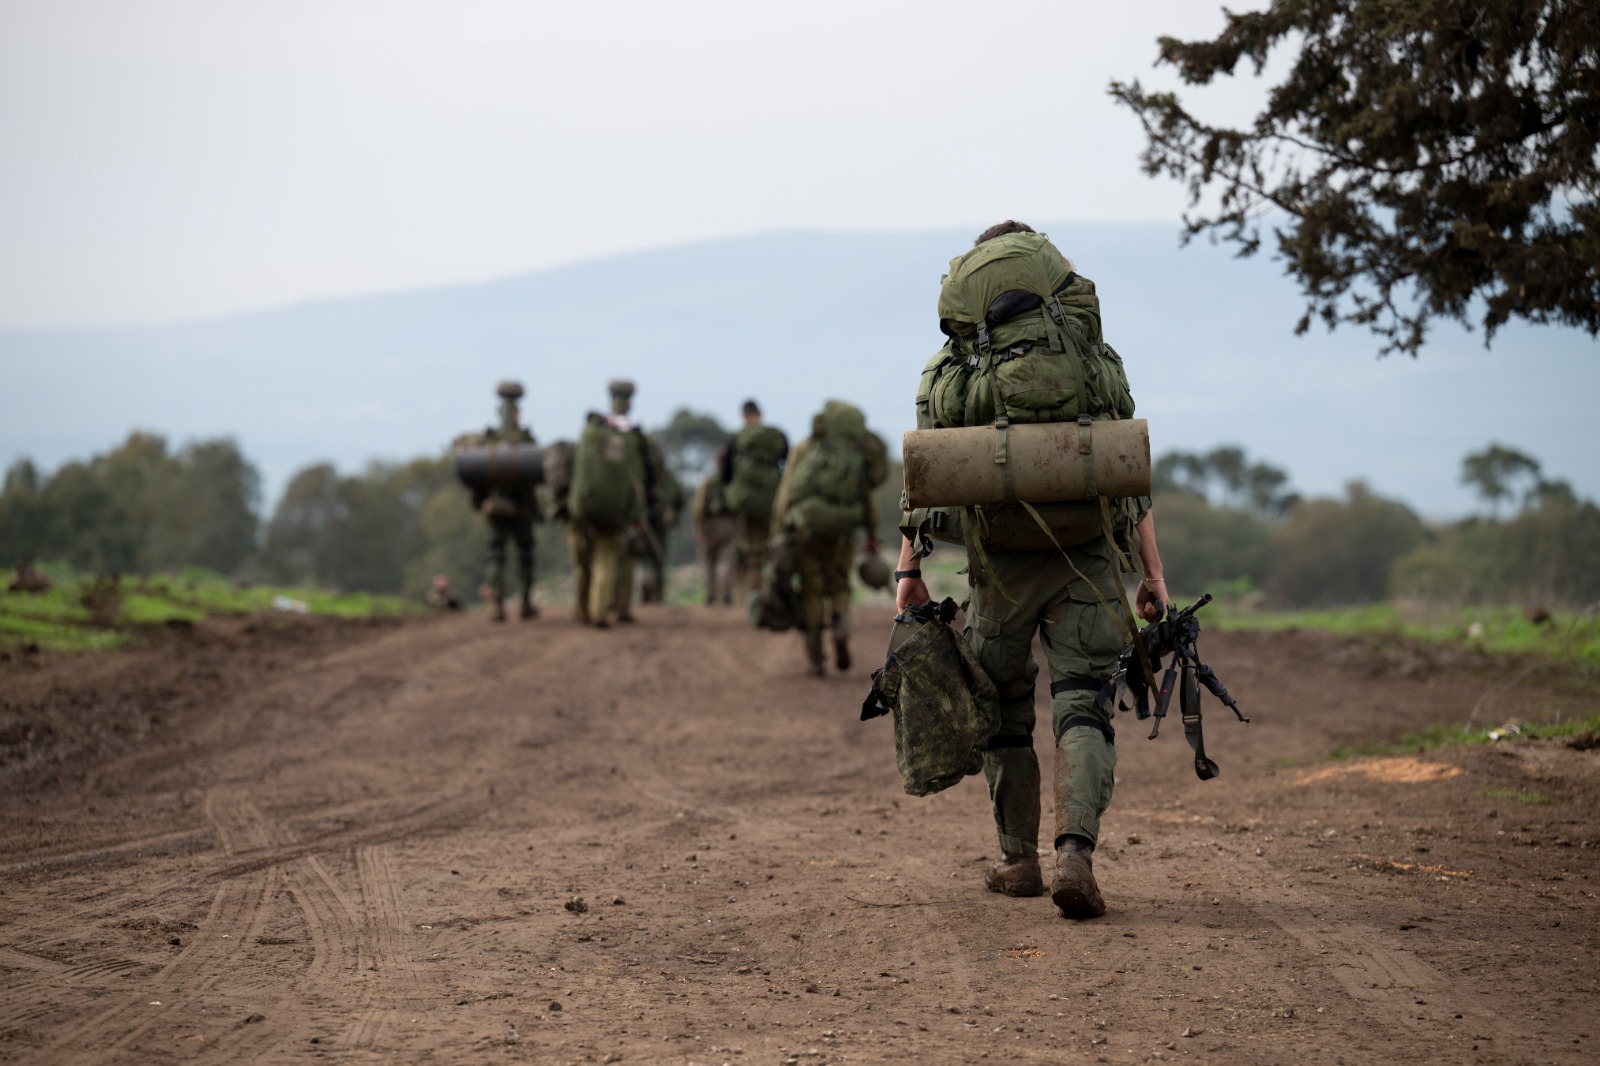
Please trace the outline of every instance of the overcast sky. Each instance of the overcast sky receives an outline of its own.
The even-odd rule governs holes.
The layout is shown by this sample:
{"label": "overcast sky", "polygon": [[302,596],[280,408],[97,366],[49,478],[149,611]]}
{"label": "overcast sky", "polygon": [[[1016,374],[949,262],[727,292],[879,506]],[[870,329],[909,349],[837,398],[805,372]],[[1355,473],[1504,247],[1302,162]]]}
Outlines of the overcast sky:
{"label": "overcast sky", "polygon": [[[1157,35],[1210,36],[1223,24],[1219,5],[1201,0],[954,2],[947,0],[812,0],[791,6],[738,0],[550,3],[493,0],[0,0],[0,328],[157,320],[207,315],[315,298],[482,279],[634,249],[776,229],[926,229],[1018,218],[1179,220],[1182,190],[1138,171],[1139,125],[1105,95],[1113,76],[1167,85],[1171,75],[1152,70]],[[1258,85],[1212,89],[1216,114],[1238,114]]]}

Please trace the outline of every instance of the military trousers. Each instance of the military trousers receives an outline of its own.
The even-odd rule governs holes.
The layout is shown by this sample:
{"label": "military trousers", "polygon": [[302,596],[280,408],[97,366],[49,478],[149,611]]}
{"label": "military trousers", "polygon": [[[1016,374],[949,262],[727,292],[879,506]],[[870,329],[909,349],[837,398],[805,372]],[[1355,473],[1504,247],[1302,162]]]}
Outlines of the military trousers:
{"label": "military trousers", "polygon": [[703,562],[707,603],[731,603],[734,576],[732,572],[734,550],[739,534],[737,522],[732,515],[716,515],[705,518],[698,529]]}
{"label": "military trousers", "polygon": [[486,554],[488,580],[497,604],[503,603],[507,594],[505,557],[508,544],[515,546],[520,601],[524,604],[531,604],[531,593],[534,581],[534,549],[535,543],[532,518],[520,516],[508,520],[488,519],[489,537]]}
{"label": "military trousers", "polygon": [[1112,673],[1126,635],[1120,616],[1124,596],[1114,548],[1102,538],[1068,550],[1016,551],[985,546],[982,559],[969,552],[972,597],[965,633],[969,646],[998,689],[1001,726],[984,753],[984,770],[1002,852],[1012,855],[1037,855],[1041,808],[1040,768],[1033,744],[1038,665],[1031,650],[1037,635],[1052,681],[1051,712],[1054,758],[1055,840],[1073,834],[1097,842],[1101,819],[1111,802],[1116,762],[1111,707],[1099,701],[1099,688]]}
{"label": "military trousers", "polygon": [[849,578],[854,546],[854,537],[833,538],[813,537],[796,542],[795,560],[800,580],[801,620],[808,653],[814,662],[822,657],[822,630],[827,626],[833,627],[835,639],[847,638],[850,632],[849,613],[851,590]]}
{"label": "military trousers", "polygon": [[575,613],[577,620],[584,623],[609,623],[618,612],[627,610],[631,604],[631,595],[626,601],[622,597],[624,580],[631,586],[633,569],[624,547],[622,535],[603,533],[575,522],[568,525],[569,557],[573,568]]}
{"label": "military trousers", "polygon": [[738,526],[738,536],[735,559],[736,567],[736,590],[741,599],[761,588],[763,567],[765,562],[771,523],[767,520],[754,520],[740,514],[737,518]]}
{"label": "military trousers", "polygon": [[568,551],[574,586],[574,614],[577,621],[587,624],[590,620],[588,606],[591,560],[588,535],[576,522],[568,524],[566,532]]}

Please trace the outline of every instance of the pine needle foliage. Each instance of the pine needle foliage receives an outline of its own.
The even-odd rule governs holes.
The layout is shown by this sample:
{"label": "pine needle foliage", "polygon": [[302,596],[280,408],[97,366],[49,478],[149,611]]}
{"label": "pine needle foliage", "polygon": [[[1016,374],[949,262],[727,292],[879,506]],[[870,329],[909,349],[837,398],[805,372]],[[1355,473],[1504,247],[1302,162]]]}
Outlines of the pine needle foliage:
{"label": "pine needle foliage", "polygon": [[1434,319],[1482,325],[1487,345],[1513,319],[1600,331],[1600,5],[1592,0],[1274,0],[1262,11],[1226,15],[1226,28],[1213,40],[1159,39],[1159,64],[1172,67],[1187,86],[1204,86],[1250,63],[1259,78],[1277,51],[1293,61],[1248,129],[1207,124],[1174,93],[1146,91],[1137,81],[1111,83],[1110,94],[1138,115],[1148,139],[1141,161],[1147,173],[1179,179],[1188,189],[1185,240],[1202,234],[1251,256],[1261,249],[1267,228],[1287,271],[1300,285],[1307,304],[1297,332],[1320,320],[1332,330],[1342,322],[1371,329],[1383,342],[1380,353],[1418,354]]}

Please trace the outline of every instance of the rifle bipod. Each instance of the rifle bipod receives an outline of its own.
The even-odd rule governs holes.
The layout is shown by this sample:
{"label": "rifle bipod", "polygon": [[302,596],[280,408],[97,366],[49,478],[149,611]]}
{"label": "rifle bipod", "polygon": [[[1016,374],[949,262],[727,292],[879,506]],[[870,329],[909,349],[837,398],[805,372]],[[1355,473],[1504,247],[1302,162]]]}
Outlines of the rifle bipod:
{"label": "rifle bipod", "polygon": [[[1200,629],[1195,613],[1213,599],[1208,592],[1189,607],[1177,611],[1169,603],[1164,616],[1144,627],[1120,654],[1117,669],[1100,693],[1103,701],[1115,700],[1115,705],[1123,711],[1134,710],[1138,719],[1154,718],[1149,739],[1156,739],[1177,685],[1179,710],[1187,742],[1193,751],[1196,774],[1202,781],[1217,777],[1220,768],[1205,754],[1201,723],[1200,690],[1202,686],[1235,713],[1240,722],[1249,722],[1214,671],[1200,660],[1197,645]],[[1161,668],[1163,658],[1170,655],[1170,661],[1162,678],[1153,710],[1150,705],[1149,690]],[[1123,697],[1130,695],[1134,698],[1131,708]],[[1142,661],[1150,663],[1148,675]]]}

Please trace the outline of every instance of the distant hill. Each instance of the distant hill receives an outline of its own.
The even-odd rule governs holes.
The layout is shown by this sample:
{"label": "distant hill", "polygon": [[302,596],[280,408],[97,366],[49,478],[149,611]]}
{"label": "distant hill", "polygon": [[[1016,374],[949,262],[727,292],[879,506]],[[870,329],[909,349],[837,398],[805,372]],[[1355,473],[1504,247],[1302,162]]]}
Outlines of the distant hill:
{"label": "distant hill", "polygon": [[[586,410],[604,405],[606,379],[623,375],[637,380],[636,415],[652,426],[683,404],[733,422],[742,399],[757,396],[773,420],[798,437],[824,398],[850,398],[892,439],[912,425],[916,374],[940,343],[932,310],[947,259],[971,243],[966,232],[906,233],[784,233],[673,248],[532,273],[496,282],[332,301],[208,320],[112,329],[0,332],[0,463],[26,455],[47,466],[106,448],[135,427],[163,432],[176,442],[196,436],[235,435],[266,476],[269,505],[295,468],[326,458],[344,466],[437,451],[456,433],[493,419],[495,381],[515,376],[528,386],[527,417],[542,440],[572,435]],[[1141,416],[1150,418],[1156,451],[1234,443],[1288,470],[1301,491],[1330,492],[1356,476],[1433,514],[1461,513],[1473,503],[1456,481],[1462,455],[1494,439],[1532,453],[1586,496],[1600,496],[1600,434],[1591,411],[1600,386],[1596,344],[1580,332],[1518,327],[1507,331],[1489,354],[1478,337],[1442,327],[1420,359],[1375,359],[1376,341],[1354,330],[1295,338],[1298,296],[1269,260],[1237,261],[1211,247],[1179,250],[1173,226],[1077,225],[1046,227],[1101,291],[1108,337],[1127,360]]]}

